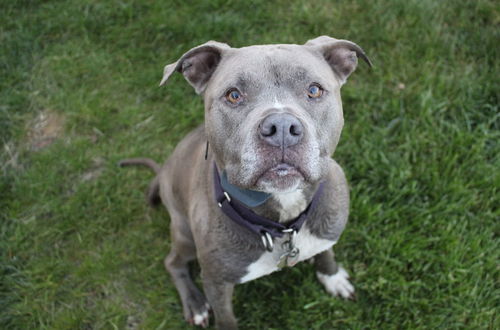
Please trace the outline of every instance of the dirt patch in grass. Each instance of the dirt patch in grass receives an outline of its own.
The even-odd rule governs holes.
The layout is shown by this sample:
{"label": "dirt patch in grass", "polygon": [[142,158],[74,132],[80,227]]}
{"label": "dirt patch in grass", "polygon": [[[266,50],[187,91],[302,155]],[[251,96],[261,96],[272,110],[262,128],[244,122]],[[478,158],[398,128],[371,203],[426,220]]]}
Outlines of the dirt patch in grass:
{"label": "dirt patch in grass", "polygon": [[104,169],[105,160],[100,157],[96,157],[92,159],[92,166],[80,177],[81,181],[82,182],[86,182],[94,180],[101,175]]}
{"label": "dirt patch in grass", "polygon": [[51,110],[44,110],[39,113],[35,119],[30,122],[27,128],[30,150],[38,151],[51,145],[55,140],[61,136],[63,131],[65,120],[64,116]]}

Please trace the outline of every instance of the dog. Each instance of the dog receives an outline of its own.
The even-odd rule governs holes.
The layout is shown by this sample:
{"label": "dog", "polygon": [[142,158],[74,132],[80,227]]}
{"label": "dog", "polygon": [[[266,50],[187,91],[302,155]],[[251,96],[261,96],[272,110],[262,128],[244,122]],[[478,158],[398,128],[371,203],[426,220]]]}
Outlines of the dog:
{"label": "dog", "polygon": [[[163,203],[170,213],[171,249],[164,262],[181,298],[185,318],[189,323],[205,327],[209,325],[209,310],[213,311],[217,329],[237,329],[237,323],[232,307],[232,297],[235,284],[244,283],[305,260],[313,260],[318,278],[331,295],[353,298],[354,291],[346,270],[336,264],[332,247],[338,240],[347,222],[349,206],[348,186],[342,169],[331,157],[338,143],[343,125],[343,115],[340,88],[355,69],[360,57],[371,67],[371,62],[359,46],[350,41],[321,36],[302,45],[290,44],[257,45],[235,49],[224,43],[210,41],[188,51],[176,62],[165,66],[160,86],[164,85],[174,72],[180,72],[194,89],[204,98],[205,122],[181,141],[163,166],[147,158],[124,159],[119,165],[146,165],[157,173],[149,188],[148,199],[152,205]],[[204,293],[193,283],[187,263],[196,259],[200,266]]]}

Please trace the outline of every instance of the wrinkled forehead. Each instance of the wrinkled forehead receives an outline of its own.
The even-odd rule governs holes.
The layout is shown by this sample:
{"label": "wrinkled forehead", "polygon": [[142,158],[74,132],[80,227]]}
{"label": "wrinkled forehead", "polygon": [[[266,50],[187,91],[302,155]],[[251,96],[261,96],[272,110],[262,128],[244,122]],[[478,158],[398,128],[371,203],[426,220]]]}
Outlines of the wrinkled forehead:
{"label": "wrinkled forehead", "polygon": [[329,66],[320,54],[314,52],[306,47],[297,45],[263,45],[261,46],[252,46],[232,50],[222,61],[215,78],[217,85],[224,84],[222,85],[231,84],[244,88],[248,85],[261,84],[266,84],[278,86],[301,81],[312,82],[318,80],[329,80],[334,77]]}

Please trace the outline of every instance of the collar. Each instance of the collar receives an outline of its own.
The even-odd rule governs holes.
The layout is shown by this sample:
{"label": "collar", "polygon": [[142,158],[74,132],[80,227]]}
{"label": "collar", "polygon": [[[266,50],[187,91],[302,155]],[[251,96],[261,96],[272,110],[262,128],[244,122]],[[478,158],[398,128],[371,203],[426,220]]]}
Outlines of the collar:
{"label": "collar", "polygon": [[214,189],[216,202],[226,216],[238,224],[246,228],[261,237],[264,247],[269,251],[273,251],[273,239],[277,237],[281,237],[286,234],[291,234],[295,235],[301,228],[308,216],[316,207],[323,190],[324,184],[325,183],[321,182],[311,202],[303,212],[299,216],[292,220],[286,225],[280,223],[261,216],[255,213],[222,187],[220,174],[214,162]]}
{"label": "collar", "polygon": [[263,192],[245,189],[243,189],[229,183],[227,179],[227,175],[224,170],[220,176],[220,184],[222,188],[228,195],[237,200],[245,206],[252,208],[259,206],[266,202],[271,196],[271,194]]}

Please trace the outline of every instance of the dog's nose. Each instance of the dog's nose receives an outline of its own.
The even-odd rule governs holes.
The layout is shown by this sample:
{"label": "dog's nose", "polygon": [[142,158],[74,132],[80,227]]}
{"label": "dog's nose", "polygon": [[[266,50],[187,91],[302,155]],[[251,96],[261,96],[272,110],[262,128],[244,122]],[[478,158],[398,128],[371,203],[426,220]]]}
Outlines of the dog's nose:
{"label": "dog's nose", "polygon": [[299,119],[288,113],[273,113],[264,118],[259,127],[260,137],[270,145],[277,147],[286,148],[297,144],[302,140],[303,134],[303,126]]}

